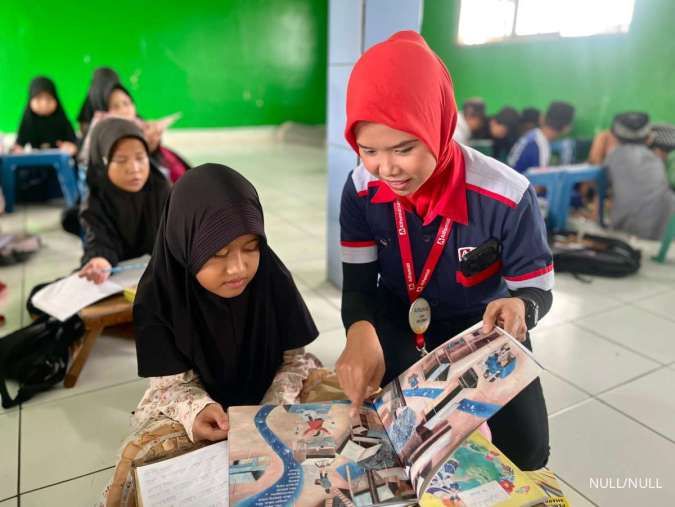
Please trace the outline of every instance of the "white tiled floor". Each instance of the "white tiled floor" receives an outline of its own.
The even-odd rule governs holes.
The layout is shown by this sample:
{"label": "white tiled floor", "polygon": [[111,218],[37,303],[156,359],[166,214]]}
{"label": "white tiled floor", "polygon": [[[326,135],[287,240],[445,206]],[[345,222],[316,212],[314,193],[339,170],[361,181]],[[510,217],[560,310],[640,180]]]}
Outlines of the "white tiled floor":
{"label": "white tiled floor", "polygon": [[[542,378],[550,416],[551,466],[559,474],[572,505],[632,506],[675,505],[675,375],[675,247],[667,265],[657,265],[649,259],[656,249],[656,244],[644,244],[643,268],[637,276],[619,280],[595,279],[588,285],[564,275],[558,276],[553,309],[533,335],[535,354],[547,369]],[[104,336],[99,339],[75,389],[68,390],[60,387],[34,398],[20,408],[0,412],[0,507],[20,505],[80,506],[93,504],[110,476],[118,445],[128,430],[128,416],[142,394],[146,382],[136,377],[134,342],[124,337]],[[326,179],[325,150],[303,146],[241,140],[223,144],[207,134],[183,145],[181,150],[195,163],[219,161],[240,170],[256,185],[264,205],[269,241],[293,273],[322,334],[309,348],[328,365],[333,365],[345,341],[339,314],[340,292],[325,281]],[[25,265],[0,269],[0,279],[9,286],[9,294],[0,303],[0,312],[8,318],[2,335],[29,322],[23,306],[31,286],[60,276],[78,264],[79,242],[59,230],[59,203],[18,208],[16,213],[0,217],[2,232],[25,229],[41,234],[46,247]],[[640,490],[592,489],[591,478],[649,478],[662,488]]]}

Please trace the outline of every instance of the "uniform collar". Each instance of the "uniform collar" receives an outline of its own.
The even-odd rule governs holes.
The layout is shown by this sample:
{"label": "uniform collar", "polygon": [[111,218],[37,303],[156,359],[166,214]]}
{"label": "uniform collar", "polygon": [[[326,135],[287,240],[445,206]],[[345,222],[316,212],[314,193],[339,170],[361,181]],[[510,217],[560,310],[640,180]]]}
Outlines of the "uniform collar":
{"label": "uniform collar", "polygon": [[[428,225],[438,216],[449,218],[454,222],[466,225],[468,224],[468,211],[466,193],[465,166],[461,164],[448,171],[449,176],[439,179],[440,188],[431,190],[433,203],[430,207],[430,211],[423,218],[423,225]],[[384,181],[378,180],[377,189],[370,201],[374,204],[389,203],[399,198]],[[400,199],[407,211],[415,211],[411,201],[407,199]]]}

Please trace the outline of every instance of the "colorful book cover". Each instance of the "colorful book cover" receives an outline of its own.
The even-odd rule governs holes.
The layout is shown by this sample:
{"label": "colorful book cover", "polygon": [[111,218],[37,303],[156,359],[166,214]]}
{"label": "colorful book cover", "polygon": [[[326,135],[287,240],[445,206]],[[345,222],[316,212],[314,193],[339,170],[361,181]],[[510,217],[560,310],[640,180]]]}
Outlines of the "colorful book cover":
{"label": "colorful book cover", "polygon": [[430,482],[420,501],[421,507],[520,507],[537,505],[543,503],[547,497],[544,492],[526,473],[521,471],[491,443],[476,431],[457,447]]}
{"label": "colorful book cover", "polygon": [[545,468],[543,468],[538,470],[525,472],[524,473],[543,490],[547,497],[544,503],[540,504],[548,507],[570,507],[569,503],[565,497],[563,491],[555,474],[551,471]]}

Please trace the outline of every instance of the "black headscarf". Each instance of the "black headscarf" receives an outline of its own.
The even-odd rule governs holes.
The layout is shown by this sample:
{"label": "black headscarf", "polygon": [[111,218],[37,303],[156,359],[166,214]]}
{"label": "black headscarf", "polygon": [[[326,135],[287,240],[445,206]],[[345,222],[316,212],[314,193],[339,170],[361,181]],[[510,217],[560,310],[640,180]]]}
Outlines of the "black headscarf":
{"label": "black headscarf", "polygon": [[92,102],[93,90],[107,85],[110,83],[116,83],[120,81],[119,76],[116,71],[108,67],[101,67],[96,69],[93,75],[92,81],[77,118],[77,122],[90,124],[95,111]]}
{"label": "black headscarf", "polygon": [[[29,91],[29,99],[23,114],[16,141],[17,145],[24,146],[29,143],[34,148],[41,148],[47,145],[53,148],[57,147],[56,142],[61,141],[77,142],[73,128],[67,117],[59,99],[54,82],[49,78],[41,76],[33,79],[30,84]],[[41,116],[33,112],[30,106],[30,100],[42,92],[46,92],[53,96],[57,103],[57,109],[49,116]]]}
{"label": "black headscarf", "polygon": [[92,105],[95,111],[108,111],[109,107],[109,101],[110,97],[115,90],[122,90],[133,102],[133,99],[129,91],[118,81],[116,82],[102,82],[96,85],[92,85],[91,96]]}
{"label": "black headscarf", "polygon": [[[216,164],[206,164],[188,171],[176,184],[165,209],[151,261],[139,284],[134,309],[139,375],[144,377],[172,375],[194,369],[201,379],[209,395],[225,406],[259,404],[282,362],[283,352],[306,345],[319,334],[289,271],[268,245],[265,238],[262,208],[255,188],[241,175],[228,167]],[[233,240],[245,234],[254,234],[260,237],[260,263],[257,273],[241,295],[227,300],[201,287],[195,276],[207,260]]]}
{"label": "black headscarf", "polygon": [[[113,265],[120,261],[151,253],[159,225],[164,204],[168,196],[170,187],[168,180],[161,174],[154,164],[150,163],[150,174],[144,187],[138,192],[127,192],[117,187],[109,180],[107,168],[117,143],[124,138],[138,138],[148,151],[147,144],[139,127],[132,122],[118,118],[108,118],[98,123],[91,132],[90,155],[87,172],[87,181],[89,188],[89,195],[82,208],[81,219],[84,225],[91,224],[91,234],[99,236],[92,238],[85,237],[85,253],[83,263],[95,256],[102,256],[108,259]],[[113,251],[100,252],[101,245],[105,245],[103,249]]]}
{"label": "black headscarf", "polygon": [[501,161],[505,161],[511,149],[518,139],[519,135],[518,128],[520,121],[520,114],[513,108],[508,106],[501,109],[493,118],[496,122],[505,127],[507,131],[505,136],[501,138],[493,138],[493,157]]}

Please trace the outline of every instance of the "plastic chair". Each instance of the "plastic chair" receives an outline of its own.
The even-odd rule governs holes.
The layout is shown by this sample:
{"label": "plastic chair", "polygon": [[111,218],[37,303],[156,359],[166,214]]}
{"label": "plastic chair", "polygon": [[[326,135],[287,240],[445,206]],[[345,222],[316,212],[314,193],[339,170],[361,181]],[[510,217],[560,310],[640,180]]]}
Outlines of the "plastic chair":
{"label": "plastic chair", "polygon": [[585,164],[562,166],[562,178],[559,196],[556,204],[557,208],[553,213],[555,220],[552,224],[552,229],[557,230],[564,229],[566,226],[573,190],[575,185],[582,182],[595,182],[598,195],[599,207],[599,224],[604,227],[604,201],[606,193],[606,175],[603,167]]}
{"label": "plastic chair", "polygon": [[19,167],[32,166],[45,166],[54,168],[67,206],[70,207],[76,204],[79,195],[72,157],[66,153],[59,150],[45,150],[29,153],[0,155],[1,183],[6,202],[4,210],[8,213],[13,212],[16,198],[15,191],[15,172]]}
{"label": "plastic chair", "polygon": [[558,220],[556,214],[559,208],[558,203],[561,190],[563,172],[558,168],[534,168],[523,173],[534,187],[543,187],[546,191],[546,199],[548,202],[548,209],[547,220],[551,228]]}
{"label": "plastic chair", "polygon": [[663,236],[659,252],[656,256],[652,257],[653,260],[660,263],[665,263],[667,253],[673,240],[675,239],[675,214],[672,214]]}

